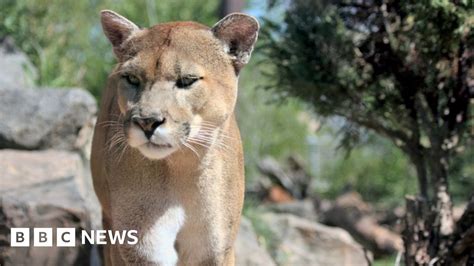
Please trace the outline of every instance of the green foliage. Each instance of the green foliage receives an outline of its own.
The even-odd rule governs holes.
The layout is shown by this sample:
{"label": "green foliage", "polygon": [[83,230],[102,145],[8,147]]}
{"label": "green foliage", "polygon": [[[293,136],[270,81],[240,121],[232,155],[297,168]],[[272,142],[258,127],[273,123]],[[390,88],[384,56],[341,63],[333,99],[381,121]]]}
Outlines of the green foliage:
{"label": "green foliage", "polygon": [[237,118],[242,137],[245,154],[245,161],[247,177],[250,181],[256,177],[258,171],[256,167],[257,162],[265,155],[271,155],[278,159],[283,159],[292,153],[299,154],[305,157],[308,153],[306,139],[308,132],[308,126],[297,118],[304,111],[304,105],[294,99],[289,100],[281,103],[276,103],[272,92],[259,89],[257,88],[268,82],[268,77],[263,76],[261,71],[254,71],[258,68],[265,68],[265,65],[260,65],[254,62],[258,61],[258,54],[255,54],[252,63],[245,68],[240,76],[239,95],[237,106]]}
{"label": "green foliage", "polygon": [[[318,113],[324,115],[340,115],[365,126],[374,128],[377,123],[382,127],[402,131],[409,127],[412,119],[410,111],[417,90],[435,93],[439,86],[452,86],[456,77],[446,62],[455,57],[459,51],[461,39],[470,39],[472,34],[469,30],[472,22],[468,20],[469,9],[465,6],[452,4],[446,1],[421,2],[399,1],[390,2],[382,7],[375,3],[364,3],[360,9],[350,1],[332,5],[317,0],[293,2],[282,23],[267,22],[267,53],[269,61],[275,66],[275,71],[273,88],[285,95],[289,94],[313,103]],[[447,93],[436,97],[449,97],[451,92]]]}
{"label": "green foliage", "polygon": [[[334,136],[338,134],[334,128],[326,126],[316,135],[321,139],[329,140],[329,143],[324,143],[319,146],[322,155],[319,162],[321,170],[317,177],[316,191],[328,198],[335,198],[340,195],[342,191],[349,188],[359,192],[365,200],[381,207],[389,207],[402,204],[401,200],[406,195],[417,193],[417,186],[416,173],[406,156],[399,149],[386,139],[369,132],[358,132],[363,135],[357,137],[364,139],[358,141],[358,145],[352,147],[349,152],[336,148]],[[474,149],[469,149],[451,163],[450,176],[450,189],[455,203],[462,203],[471,196],[474,183]]]}
{"label": "green foliage", "polygon": [[330,198],[334,198],[341,194],[343,189],[350,188],[360,193],[365,200],[379,205],[390,206],[399,205],[402,198],[407,194],[415,194],[417,184],[416,175],[403,153],[388,141],[370,133],[368,138],[363,145],[359,145],[353,148],[347,156],[339,150],[331,159],[322,161],[323,165],[321,173],[322,179],[328,186],[325,190],[318,190]]}
{"label": "green foliage", "polygon": [[77,86],[84,87],[98,97],[105,85],[106,79],[115,62],[110,45],[102,33],[99,19],[99,12],[103,9],[111,9],[127,17],[141,26],[148,26],[161,22],[177,20],[195,20],[211,26],[217,19],[215,11],[219,1],[157,1],[147,0],[135,1],[115,0],[81,1],[39,0],[1,0],[0,36],[8,35],[13,37],[22,50],[25,51],[39,71],[39,77],[38,84],[48,86]]}
{"label": "green foliage", "polygon": [[456,202],[465,202],[465,200],[474,195],[473,189],[474,187],[474,148],[472,148],[474,143],[470,142],[465,146],[472,147],[461,153],[463,155],[458,157],[452,162],[451,167],[451,171],[452,177],[450,180],[450,188],[453,193],[453,200]]}
{"label": "green foliage", "polygon": [[[431,196],[435,198],[437,185],[446,183],[448,164],[439,163],[459,160],[457,149],[470,149],[465,145],[469,135],[468,124],[470,103],[469,74],[473,67],[473,62],[468,49],[474,45],[473,21],[474,7],[472,1],[350,1],[294,0],[285,12],[283,24],[267,21],[264,33],[266,41],[263,51],[274,68],[270,73],[273,82],[270,86],[283,97],[294,96],[311,104],[316,112],[323,116],[343,116],[350,125],[368,129],[389,139],[400,148],[416,167],[421,195],[429,197],[428,188],[431,184]],[[346,133],[342,143],[351,148],[357,139]]]}
{"label": "green foliage", "polygon": [[[11,35],[23,51],[25,51],[39,70],[39,84],[56,86],[69,85],[79,85],[85,76],[86,70],[85,66],[86,58],[81,56],[83,48],[90,46],[88,38],[91,18],[80,17],[81,12],[67,12],[61,1],[30,1],[2,0],[2,15],[0,25],[0,36]],[[87,6],[85,1],[74,1],[69,3],[67,10],[85,11]]]}
{"label": "green foliage", "polygon": [[390,266],[397,265],[396,261],[397,259],[396,255],[392,255],[387,257],[375,259],[372,265],[375,266]]}

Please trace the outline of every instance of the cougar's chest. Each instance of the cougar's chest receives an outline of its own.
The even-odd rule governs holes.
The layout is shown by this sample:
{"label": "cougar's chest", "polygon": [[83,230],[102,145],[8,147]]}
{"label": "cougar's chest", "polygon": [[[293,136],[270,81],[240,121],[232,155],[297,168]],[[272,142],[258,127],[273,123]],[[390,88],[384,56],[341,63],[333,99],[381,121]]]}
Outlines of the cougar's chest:
{"label": "cougar's chest", "polygon": [[186,214],[184,208],[179,205],[173,205],[166,209],[160,217],[159,216],[147,232],[145,232],[139,247],[139,252],[146,257],[148,261],[161,265],[166,266],[176,265],[178,261],[178,254],[175,248],[175,244],[177,236],[186,220]]}

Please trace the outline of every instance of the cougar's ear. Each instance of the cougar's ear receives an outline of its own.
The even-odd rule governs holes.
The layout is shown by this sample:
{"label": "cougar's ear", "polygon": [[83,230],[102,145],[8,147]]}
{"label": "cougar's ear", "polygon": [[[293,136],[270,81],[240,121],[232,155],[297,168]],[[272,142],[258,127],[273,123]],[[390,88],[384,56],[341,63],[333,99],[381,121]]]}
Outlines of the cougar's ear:
{"label": "cougar's ear", "polygon": [[255,43],[257,39],[259,27],[258,21],[253,17],[240,13],[233,13],[228,15],[218,22],[212,27],[212,31],[215,37],[219,39],[223,44],[226,51],[231,57],[233,59],[236,72],[237,74],[243,66],[248,63]]}
{"label": "cougar's ear", "polygon": [[104,33],[109,40],[113,46],[114,52],[118,58],[120,56],[120,46],[134,31],[139,30],[139,27],[124,17],[110,10],[102,10],[101,13],[101,22]]}

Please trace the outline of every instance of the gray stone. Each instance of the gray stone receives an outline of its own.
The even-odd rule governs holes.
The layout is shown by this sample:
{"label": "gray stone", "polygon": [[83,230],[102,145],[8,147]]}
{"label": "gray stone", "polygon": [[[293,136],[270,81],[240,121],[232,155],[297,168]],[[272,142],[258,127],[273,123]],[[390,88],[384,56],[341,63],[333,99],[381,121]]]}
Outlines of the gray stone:
{"label": "gray stone", "polygon": [[12,39],[8,37],[0,39],[0,90],[5,89],[20,89],[32,87],[37,76],[37,71],[26,55],[22,52],[17,49],[14,44]]}
{"label": "gray stone", "polygon": [[272,255],[278,265],[303,265],[320,266],[333,265],[362,266],[369,265],[368,261],[371,257],[347,232],[341,229],[327,226],[288,214],[283,214],[267,213],[262,215],[262,220],[266,223],[276,239],[274,245],[276,247]]}
{"label": "gray stone", "polygon": [[[100,221],[100,208],[97,200],[90,185],[90,177],[79,155],[73,152],[49,150],[37,151],[0,150],[0,185],[0,265],[89,265],[91,260],[92,247],[87,245],[77,245],[73,248],[59,248],[54,246],[50,248],[29,247],[21,248],[10,248],[10,228],[15,227],[46,227],[50,228],[71,227],[81,230],[87,230],[96,229]],[[76,241],[80,241],[78,233]]]}
{"label": "gray stone", "polygon": [[100,227],[100,207],[93,189],[88,163],[83,161],[77,153],[57,150],[31,151],[11,150],[0,150],[0,168],[2,171],[0,174],[0,197],[14,198],[17,202],[30,202],[36,204],[49,205],[53,205],[60,208],[69,209],[85,210],[90,213],[91,223],[94,228]]}
{"label": "gray stone", "polygon": [[239,231],[235,245],[236,265],[239,266],[271,266],[275,265],[272,259],[264,247],[260,246],[258,241],[257,236],[253,229],[251,222],[246,218],[242,217]]}
{"label": "gray stone", "polygon": [[[27,150],[52,148],[57,149],[73,150],[80,149],[83,141],[81,136],[92,133],[92,122],[97,111],[97,106],[95,100],[91,94],[81,89],[57,89],[41,88],[39,89],[28,89],[20,90],[10,89],[0,90],[0,148],[29,149]],[[90,133],[82,133],[83,129],[88,130]]]}

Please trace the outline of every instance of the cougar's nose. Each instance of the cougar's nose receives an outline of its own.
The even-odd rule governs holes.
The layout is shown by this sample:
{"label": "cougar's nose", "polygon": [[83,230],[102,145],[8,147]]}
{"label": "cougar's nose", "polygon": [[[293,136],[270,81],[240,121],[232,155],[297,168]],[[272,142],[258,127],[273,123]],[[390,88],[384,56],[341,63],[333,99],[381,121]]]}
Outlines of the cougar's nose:
{"label": "cougar's nose", "polygon": [[136,117],[132,117],[132,121],[138,126],[142,129],[148,139],[151,137],[156,129],[157,128],[164,123],[165,123],[165,118],[147,117],[146,118],[135,116]]}

